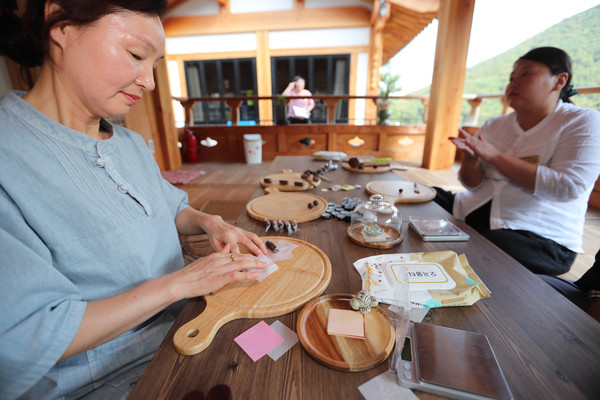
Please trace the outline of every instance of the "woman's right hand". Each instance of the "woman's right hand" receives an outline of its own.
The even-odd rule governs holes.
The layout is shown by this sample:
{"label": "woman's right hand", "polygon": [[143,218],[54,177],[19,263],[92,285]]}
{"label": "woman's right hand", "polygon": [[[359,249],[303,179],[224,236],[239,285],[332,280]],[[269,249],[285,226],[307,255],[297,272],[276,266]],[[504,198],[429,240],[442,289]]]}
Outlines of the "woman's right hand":
{"label": "woman's right hand", "polygon": [[473,150],[468,144],[468,140],[470,139],[470,134],[463,129],[459,127],[459,137],[449,137],[449,139],[458,149],[462,151],[464,156],[473,158],[477,158],[477,156]]}
{"label": "woman's right hand", "polygon": [[181,299],[197,297],[211,293],[234,281],[247,280],[256,280],[259,275],[255,272],[249,272],[246,270],[255,269],[262,269],[266,268],[267,264],[258,260],[254,255],[248,254],[236,254],[230,253],[230,246],[226,245],[221,251],[196,260],[183,268],[171,274],[170,278],[174,280],[173,289],[177,291],[176,295]]}

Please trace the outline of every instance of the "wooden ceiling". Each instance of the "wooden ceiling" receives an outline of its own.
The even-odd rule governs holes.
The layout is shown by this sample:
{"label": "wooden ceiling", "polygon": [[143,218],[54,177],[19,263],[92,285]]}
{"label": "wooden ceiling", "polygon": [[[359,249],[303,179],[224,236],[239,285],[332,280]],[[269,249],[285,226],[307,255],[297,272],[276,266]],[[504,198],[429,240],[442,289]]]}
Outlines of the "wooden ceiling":
{"label": "wooden ceiling", "polygon": [[[387,63],[390,59],[407,45],[426,27],[437,17],[440,5],[440,0],[386,0],[385,2],[390,9],[390,15],[385,24],[383,31],[383,45],[382,64]],[[189,0],[169,0],[169,9],[175,8]],[[372,3],[374,9],[379,7],[380,0],[363,0],[367,3]],[[227,4],[227,0],[216,0],[219,4],[221,8],[225,8]]]}
{"label": "wooden ceiling", "polygon": [[426,27],[436,18],[439,10],[439,0],[394,0],[389,2],[391,5],[390,16],[387,21],[383,30],[383,45],[382,64],[387,63],[390,59],[407,45]]}

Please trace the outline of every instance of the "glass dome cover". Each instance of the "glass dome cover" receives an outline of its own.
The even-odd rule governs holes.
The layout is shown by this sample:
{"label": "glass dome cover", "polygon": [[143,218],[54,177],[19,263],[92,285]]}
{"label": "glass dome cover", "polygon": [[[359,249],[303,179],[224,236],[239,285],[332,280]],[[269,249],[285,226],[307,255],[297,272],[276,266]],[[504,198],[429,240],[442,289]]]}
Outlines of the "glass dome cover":
{"label": "glass dome cover", "polygon": [[390,203],[385,201],[382,195],[376,194],[370,197],[370,201],[366,202],[355,208],[351,216],[351,224],[347,231],[350,238],[356,243],[367,247],[378,248],[390,248],[401,242],[403,238],[402,231],[402,219],[398,211],[397,207]]}

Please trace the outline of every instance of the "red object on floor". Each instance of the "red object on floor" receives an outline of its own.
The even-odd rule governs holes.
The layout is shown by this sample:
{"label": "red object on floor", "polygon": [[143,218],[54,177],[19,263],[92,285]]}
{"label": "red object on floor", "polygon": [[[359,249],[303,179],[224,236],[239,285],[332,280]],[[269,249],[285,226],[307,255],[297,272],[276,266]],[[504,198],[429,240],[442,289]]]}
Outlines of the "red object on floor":
{"label": "red object on floor", "polygon": [[196,137],[191,130],[187,130],[185,137],[185,155],[187,162],[192,163],[197,163],[199,159],[198,148],[197,138]]}

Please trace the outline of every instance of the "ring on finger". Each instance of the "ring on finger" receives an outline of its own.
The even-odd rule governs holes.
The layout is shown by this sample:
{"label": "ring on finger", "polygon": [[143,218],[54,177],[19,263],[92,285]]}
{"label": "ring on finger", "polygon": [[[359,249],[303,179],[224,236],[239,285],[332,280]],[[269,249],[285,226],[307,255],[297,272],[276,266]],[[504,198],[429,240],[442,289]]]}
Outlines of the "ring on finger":
{"label": "ring on finger", "polygon": [[233,253],[230,253],[230,257],[232,262],[236,261],[235,260],[235,257]]}

